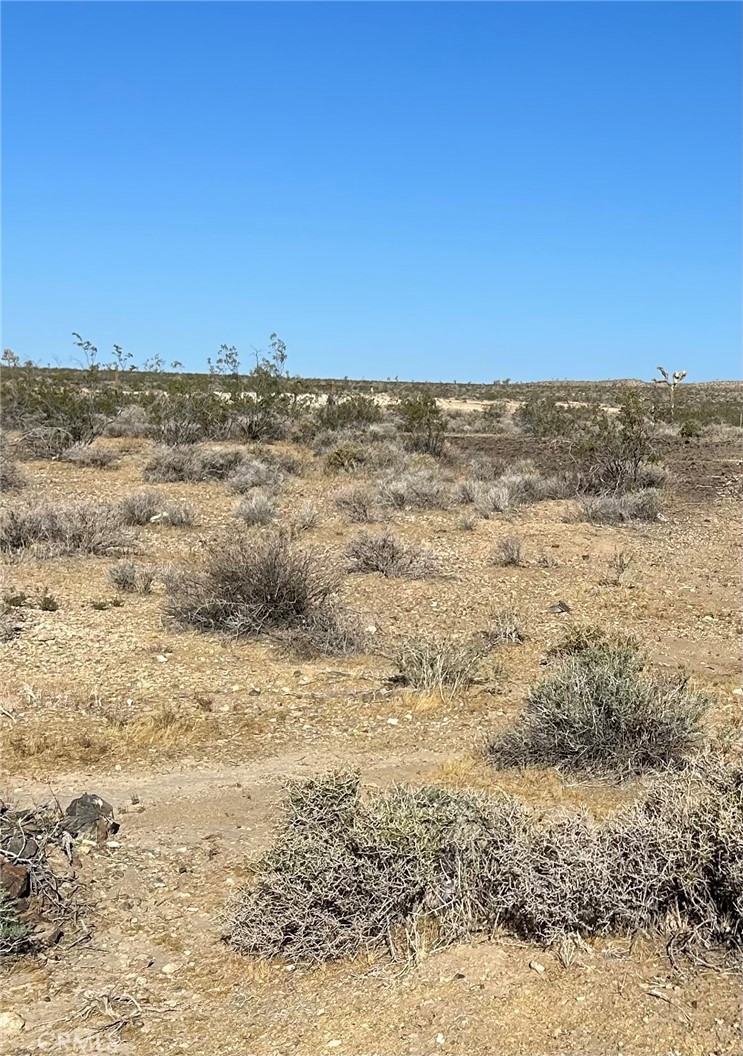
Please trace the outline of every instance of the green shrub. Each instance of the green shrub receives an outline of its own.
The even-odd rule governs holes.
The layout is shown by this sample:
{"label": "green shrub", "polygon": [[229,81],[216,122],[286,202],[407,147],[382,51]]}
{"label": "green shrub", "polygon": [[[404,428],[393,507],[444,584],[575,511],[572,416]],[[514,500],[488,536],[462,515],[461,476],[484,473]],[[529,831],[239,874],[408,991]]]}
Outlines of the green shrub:
{"label": "green shrub", "polygon": [[643,672],[643,657],[625,647],[592,646],[567,656],[550,675],[530,690],[519,725],[492,740],[489,753],[496,766],[525,765],[552,765],[570,770],[588,770],[622,777],[652,769],[681,764],[700,743],[703,718],[711,703],[708,697],[691,689],[686,678],[669,678]]}

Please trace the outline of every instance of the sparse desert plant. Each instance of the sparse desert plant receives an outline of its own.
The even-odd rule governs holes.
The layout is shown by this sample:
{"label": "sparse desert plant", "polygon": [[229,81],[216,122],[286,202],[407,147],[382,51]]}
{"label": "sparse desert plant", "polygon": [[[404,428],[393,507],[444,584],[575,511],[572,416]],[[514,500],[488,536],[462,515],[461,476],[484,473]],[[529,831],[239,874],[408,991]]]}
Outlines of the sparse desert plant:
{"label": "sparse desert plant", "polygon": [[613,586],[620,586],[632,563],[632,558],[624,551],[617,551],[610,559],[608,563],[608,575],[600,581],[602,585]]}
{"label": "sparse desert plant", "polygon": [[21,490],[28,485],[28,476],[21,466],[15,461],[7,457],[0,448],[0,493],[4,493]]}
{"label": "sparse desert plant", "polygon": [[564,629],[559,640],[546,651],[547,659],[561,658],[583,654],[595,650],[602,651],[608,649],[616,656],[623,651],[628,665],[642,665],[643,661],[638,641],[635,637],[624,633],[614,632],[609,633],[599,625],[574,623],[567,625]]}
{"label": "sparse desert plant", "polygon": [[657,521],[659,516],[659,502],[657,493],[653,488],[639,491],[620,494],[585,496],[579,500],[577,518],[581,520],[602,524],[627,523],[633,521]]}
{"label": "sparse desert plant", "polygon": [[163,492],[156,489],[144,488],[131,493],[120,500],[119,506],[123,522],[128,525],[135,526],[141,526],[150,523],[152,518],[163,512],[167,501]]}
{"label": "sparse desert plant", "polygon": [[258,490],[254,491],[242,498],[240,502],[235,506],[234,513],[246,524],[251,526],[268,524],[276,515],[276,504],[271,495],[266,492]]}
{"label": "sparse desert plant", "polygon": [[307,501],[302,504],[297,510],[294,517],[293,524],[296,531],[301,532],[309,531],[317,527],[319,520],[319,515],[317,507],[311,502]]}
{"label": "sparse desert plant", "polygon": [[439,559],[429,547],[419,544],[407,544],[388,532],[375,535],[362,530],[346,547],[346,555],[349,561],[349,571],[360,573],[378,573],[386,577],[424,578],[440,574]]}
{"label": "sparse desert plant", "polygon": [[115,438],[140,439],[149,436],[150,426],[146,411],[138,404],[126,404],[106,426],[104,432],[105,436]]}
{"label": "sparse desert plant", "polygon": [[399,402],[396,409],[404,427],[409,433],[412,449],[438,458],[443,451],[448,423],[435,397],[426,392],[419,392],[403,398]]}
{"label": "sparse desert plant", "polygon": [[127,593],[133,593],[150,594],[155,577],[155,569],[138,564],[130,560],[122,559],[112,566],[108,572],[109,580],[117,589]]}
{"label": "sparse desert plant", "polygon": [[496,766],[523,765],[552,765],[569,770],[595,771],[624,778],[647,770],[681,764],[700,743],[703,718],[711,703],[708,697],[691,689],[686,678],[667,678],[643,671],[642,657],[625,649],[591,648],[565,658],[555,670],[529,692],[519,725],[491,740],[490,755]]}
{"label": "sparse desert plant", "polygon": [[[317,641],[321,622],[326,642],[332,644],[331,625],[334,617],[340,622],[344,611],[336,596],[340,582],[316,556],[295,546],[285,535],[279,534],[261,538],[240,534],[231,535],[211,548],[203,566],[169,570],[164,579],[168,596],[166,612],[178,621],[204,631],[221,631],[237,637],[249,637],[271,632],[280,633],[310,631],[314,627]],[[338,641],[344,640],[343,630],[339,629]]]}
{"label": "sparse desert plant", "polygon": [[430,693],[436,692],[454,695],[459,691],[470,687],[475,680],[477,672],[487,648],[483,641],[472,642],[437,637],[433,638],[408,639],[401,642],[391,658],[397,667],[397,674],[394,680],[400,684]]}
{"label": "sparse desert plant", "polygon": [[372,489],[362,486],[349,486],[339,489],[335,496],[335,505],[341,511],[354,523],[367,523],[377,519],[376,496]]}
{"label": "sparse desert plant", "polygon": [[163,483],[182,482],[205,482],[229,479],[247,458],[244,450],[227,448],[215,449],[186,446],[180,447],[164,447],[155,452],[146,464],[144,470],[144,480]]}
{"label": "sparse desert plant", "polygon": [[0,512],[0,550],[13,553],[30,550],[42,557],[49,557],[78,554],[102,555],[131,550],[134,544],[130,535],[125,531],[120,510],[116,505],[87,500],[62,503],[42,502],[4,507]]}
{"label": "sparse desert plant", "polygon": [[368,453],[364,446],[353,440],[342,440],[330,448],[324,458],[324,470],[329,473],[346,472],[352,472],[364,465],[367,461]]}
{"label": "sparse desert plant", "polygon": [[509,490],[508,486],[502,480],[491,485],[482,485],[476,490],[472,501],[478,514],[484,519],[488,519],[495,513],[504,513],[510,510],[516,504],[516,500]]}
{"label": "sparse desert plant", "polygon": [[499,543],[491,559],[492,563],[504,567],[511,566],[515,567],[523,564],[523,540],[515,536],[510,536],[502,539]]}
{"label": "sparse desert plant", "polygon": [[493,645],[504,643],[513,644],[521,644],[525,639],[525,634],[522,625],[514,612],[509,609],[503,609],[495,612],[488,627],[483,633],[485,640]]}
{"label": "sparse desert plant", "polygon": [[457,526],[464,531],[472,531],[476,528],[477,521],[476,517],[470,513],[464,513],[457,519]]}
{"label": "sparse desert plant", "polygon": [[125,496],[118,504],[124,524],[135,526],[141,526],[153,523],[168,524],[175,527],[190,527],[194,521],[193,507],[181,500],[168,500],[162,492],[156,489],[144,488]]}
{"label": "sparse desert plant", "polygon": [[600,823],[581,811],[533,811],[511,796],[449,790],[435,785],[361,790],[357,773],[328,774],[290,785],[283,820],[269,851],[256,864],[253,880],[231,901],[227,921],[228,941],[239,953],[312,962],[353,956],[372,948],[386,948],[394,959],[414,959],[428,948],[437,948],[502,927],[531,942],[570,944],[576,937],[656,929],[675,945],[723,943],[734,952],[743,945],[743,775],[740,763],[712,757],[683,772],[663,774],[640,800]]}
{"label": "sparse desert plant", "polygon": [[276,467],[258,459],[246,458],[246,460],[240,463],[227,478],[227,486],[231,491],[243,494],[254,488],[274,485],[279,483],[279,475]]}
{"label": "sparse desert plant", "polygon": [[119,461],[117,452],[109,448],[93,446],[84,444],[76,444],[64,451],[61,457],[63,461],[67,461],[81,468],[109,469],[118,468]]}
{"label": "sparse desert plant", "polygon": [[382,505],[398,509],[447,509],[452,503],[452,489],[440,476],[436,469],[422,469],[389,476],[380,483],[378,493],[379,501]]}

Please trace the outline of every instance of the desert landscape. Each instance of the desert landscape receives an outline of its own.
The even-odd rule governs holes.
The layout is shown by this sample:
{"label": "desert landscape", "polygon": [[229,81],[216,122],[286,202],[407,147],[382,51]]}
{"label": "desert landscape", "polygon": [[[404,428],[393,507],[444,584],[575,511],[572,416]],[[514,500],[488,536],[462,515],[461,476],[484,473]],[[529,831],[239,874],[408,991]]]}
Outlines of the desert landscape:
{"label": "desert landscape", "polygon": [[678,384],[632,382],[464,385],[300,381],[287,375],[280,341],[247,376],[227,356],[214,376],[101,369],[50,372],[7,356],[3,370],[2,509],[2,854],[3,1050],[9,1054],[45,1052],[323,1054],[534,1053],[717,1056],[741,1052],[740,963],[743,922],[740,633],[741,389],[739,383]]}

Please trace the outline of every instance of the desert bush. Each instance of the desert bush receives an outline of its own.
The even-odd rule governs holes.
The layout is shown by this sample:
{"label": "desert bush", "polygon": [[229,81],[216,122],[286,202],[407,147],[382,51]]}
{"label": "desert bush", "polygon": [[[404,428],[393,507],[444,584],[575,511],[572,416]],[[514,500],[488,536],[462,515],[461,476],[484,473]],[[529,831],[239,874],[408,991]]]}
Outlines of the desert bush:
{"label": "desert bush", "polygon": [[477,512],[483,519],[488,519],[495,513],[506,513],[516,504],[505,482],[500,481],[490,485],[481,485],[474,490],[472,501]]}
{"label": "desert bush", "polygon": [[494,459],[488,456],[482,455],[477,455],[469,461],[467,471],[471,480],[475,482],[493,483],[502,475],[505,470],[505,463],[500,459]]}
{"label": "desert bush", "polygon": [[247,458],[245,452],[240,449],[204,449],[197,447],[163,447],[154,453],[144,468],[144,480],[163,483],[176,482],[207,482],[230,478]]}
{"label": "desert bush", "polygon": [[441,455],[443,451],[448,423],[435,398],[427,392],[420,392],[403,398],[397,403],[396,410],[404,427],[409,433],[410,444],[413,450],[437,457]]}
{"label": "desert bush", "polygon": [[140,565],[130,560],[124,559],[113,565],[108,572],[109,581],[121,592],[147,594],[151,592],[152,587],[155,577],[155,570],[146,566]]}
{"label": "desert bush", "polygon": [[141,526],[150,523],[152,519],[164,510],[167,501],[163,493],[155,489],[149,489],[145,488],[129,494],[119,501],[119,506],[123,523],[133,526]]}
{"label": "desert bush", "polygon": [[436,469],[421,469],[388,476],[379,483],[378,498],[381,505],[398,509],[446,509],[452,504],[452,489],[440,476]]}
{"label": "desert bush", "polygon": [[454,694],[473,685],[484,654],[487,650],[484,641],[469,642],[437,637],[433,638],[409,639],[401,642],[391,659],[397,667],[397,674],[394,680],[400,684],[425,691]]}
{"label": "desert bush", "polygon": [[346,472],[352,472],[365,465],[368,457],[368,451],[358,442],[354,440],[344,440],[337,443],[328,450],[323,461],[325,471],[329,473]]}
{"label": "desert bush", "polygon": [[495,737],[490,744],[490,757],[497,766],[522,765],[553,765],[564,769],[595,771],[622,778],[654,768],[680,764],[700,742],[703,718],[710,704],[709,698],[691,689],[686,678],[667,678],[644,672],[642,657],[623,648],[592,647],[565,658],[553,672],[529,691],[521,721],[515,728]]}
{"label": "desert bush", "polygon": [[599,625],[578,623],[566,625],[559,639],[546,651],[547,659],[561,658],[583,654],[596,650],[610,650],[616,658],[623,651],[627,665],[635,665],[642,662],[642,656],[638,641],[634,636],[618,632],[608,632]]}
{"label": "desert bush", "polygon": [[579,500],[578,505],[577,519],[597,523],[626,523],[637,520],[646,521],[657,521],[659,516],[659,501],[658,494],[653,488],[622,494],[588,495]]}
{"label": "desert bush", "polygon": [[[166,611],[179,622],[191,625],[202,631],[222,631],[238,637],[248,637],[270,632],[309,632],[323,622],[325,639],[330,642],[333,617],[339,622],[344,612],[336,598],[339,582],[315,556],[298,548],[282,534],[259,538],[242,535],[230,535],[211,549],[202,567],[172,570],[164,577],[168,596]],[[338,641],[344,637],[340,629]]]}
{"label": "desert bush", "polygon": [[285,633],[285,641],[293,653],[302,658],[309,659],[320,656],[335,656],[354,655],[365,650],[366,644],[366,635],[360,617],[335,599],[330,599],[327,603],[318,607],[302,620],[298,625],[291,628]]}
{"label": "desert bush", "polygon": [[0,449],[0,492],[4,493],[21,490],[28,485],[28,476],[22,468],[17,462],[11,459]]}
{"label": "desert bush", "polygon": [[406,544],[388,532],[376,535],[361,531],[346,547],[349,571],[359,573],[378,573],[386,577],[423,578],[437,575],[440,571],[439,559],[429,547],[419,544]]}
{"label": "desert bush", "polygon": [[331,393],[327,398],[326,403],[316,411],[315,419],[318,429],[333,431],[343,429],[362,427],[381,422],[383,417],[382,410],[373,398],[368,397],[358,394],[344,395],[337,397]]}
{"label": "desert bush", "polygon": [[133,402],[121,408],[113,419],[109,421],[104,430],[104,435],[113,438],[140,439],[150,436],[150,423],[146,412],[143,407]]}
{"label": "desert bush", "polygon": [[79,554],[103,555],[131,549],[134,541],[124,530],[121,512],[118,506],[90,500],[62,503],[43,502],[5,507],[0,511],[0,550],[7,552],[33,551],[45,557]]}
{"label": "desert bush", "polygon": [[495,611],[489,625],[483,633],[485,640],[492,645],[504,643],[513,644],[521,644],[525,639],[525,633],[515,613],[509,609]]}
{"label": "desert bush", "polygon": [[312,502],[306,501],[297,510],[294,516],[293,524],[295,529],[300,532],[309,531],[313,529],[317,526],[319,519],[319,514],[316,506]]}
{"label": "desert bush", "polygon": [[338,490],[334,500],[336,507],[346,515],[351,522],[358,523],[366,523],[377,519],[378,513],[375,505],[376,501],[376,495],[370,488],[361,486],[348,486]]}
{"label": "desert bush", "polygon": [[234,514],[249,526],[264,525],[270,522],[276,515],[276,504],[271,495],[264,491],[257,490],[246,496],[235,506]]}
{"label": "desert bush", "polygon": [[515,536],[510,536],[501,540],[491,558],[491,563],[501,566],[520,566],[523,562],[523,540]]}
{"label": "desert bush", "polygon": [[650,928],[670,934],[671,942],[724,943],[735,951],[743,942],[743,776],[739,763],[713,758],[696,768],[660,777],[644,798],[600,824],[579,811],[533,812],[511,796],[447,790],[437,786],[361,791],[357,773],[335,773],[290,786],[284,819],[271,848],[257,863],[253,881],[231,902],[227,919],[228,941],[240,953],[302,961],[318,961],[351,956],[382,946],[395,958],[413,958],[428,947],[440,947],[500,927],[535,942],[570,944],[571,937],[633,932]]}
{"label": "desert bush", "polygon": [[230,490],[237,493],[243,494],[257,487],[275,486],[279,481],[279,474],[276,467],[254,458],[248,458],[240,462],[227,478],[227,485]]}
{"label": "desert bush", "polygon": [[583,492],[602,494],[609,493],[618,494],[642,488],[652,471],[650,467],[657,461],[653,445],[653,426],[639,397],[630,393],[621,400],[619,413],[610,417],[605,412],[597,410],[576,441],[573,453],[579,466],[578,485]]}
{"label": "desert bush", "polygon": [[119,462],[117,452],[111,449],[81,444],[76,444],[64,451],[61,457],[63,461],[67,461],[81,468],[90,468],[103,469],[118,468]]}
{"label": "desert bush", "polygon": [[476,528],[477,521],[476,517],[470,513],[464,513],[457,519],[457,526],[463,531],[472,531]]}

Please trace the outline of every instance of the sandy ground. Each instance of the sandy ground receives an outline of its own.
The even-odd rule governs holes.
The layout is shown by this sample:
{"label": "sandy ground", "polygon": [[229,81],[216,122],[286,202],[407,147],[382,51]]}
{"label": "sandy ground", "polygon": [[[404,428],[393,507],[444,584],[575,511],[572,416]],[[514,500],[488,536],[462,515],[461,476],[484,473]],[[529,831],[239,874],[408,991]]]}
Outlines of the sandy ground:
{"label": "sandy ground", "polygon": [[[704,503],[670,493],[659,524],[613,528],[565,522],[566,503],[549,502],[461,529],[458,510],[394,514],[392,528],[405,539],[426,541],[440,553],[446,576],[415,582],[351,575],[343,586],[346,598],[374,630],[375,654],[349,660],[297,661],[273,642],[227,642],[172,627],[163,617],[161,588],[148,596],[125,596],[122,607],[91,608],[116,596],[106,577],[110,558],[21,559],[5,566],[4,593],[49,591],[60,603],[57,612],[28,610],[20,638],[0,646],[4,710],[2,798],[20,803],[95,791],[113,803],[122,826],[113,846],[84,855],[80,869],[86,903],[80,922],[46,955],[5,967],[5,1008],[21,1015],[25,1029],[3,1039],[7,1053],[79,1050],[139,1054],[158,1052],[293,1054],[547,1053],[726,1054],[741,1051],[740,982],[733,973],[684,965],[675,971],[660,941],[645,937],[591,943],[565,968],[554,950],[543,950],[502,935],[432,954],[417,966],[392,965],[380,958],[318,968],[252,962],[231,953],[221,941],[220,912],[249,873],[249,861],[269,845],[287,779],[338,766],[359,766],[365,782],[436,781],[511,791],[541,806],[581,805],[603,815],[637,795],[643,784],[568,783],[552,771],[496,775],[477,751],[486,734],[514,719],[528,685],[540,677],[543,652],[570,620],[635,632],[661,667],[686,670],[716,697],[710,726],[717,728],[740,715],[739,503],[719,494]],[[404,635],[422,633],[474,634],[500,609],[514,609],[528,634],[524,645],[499,648],[491,679],[452,701],[390,687],[389,645]],[[186,530],[154,525],[138,531],[142,561],[158,564],[193,559],[233,525],[233,498],[221,484],[158,485],[170,497],[187,498],[197,509],[197,524]],[[141,486],[145,444],[116,442],[125,453],[120,469],[100,472],[59,463],[32,463],[33,491],[50,498],[117,498]],[[349,481],[310,468],[280,493],[282,519],[310,499],[320,510],[319,526],[305,536],[307,545],[338,555],[356,529],[332,505],[333,490]],[[524,539],[525,567],[500,569],[487,560],[500,539],[516,534]],[[118,719],[150,716],[173,709],[173,726],[128,737]],[[607,586],[608,562],[620,550],[632,559],[621,586]],[[566,616],[547,611],[561,598],[572,608]]]}

